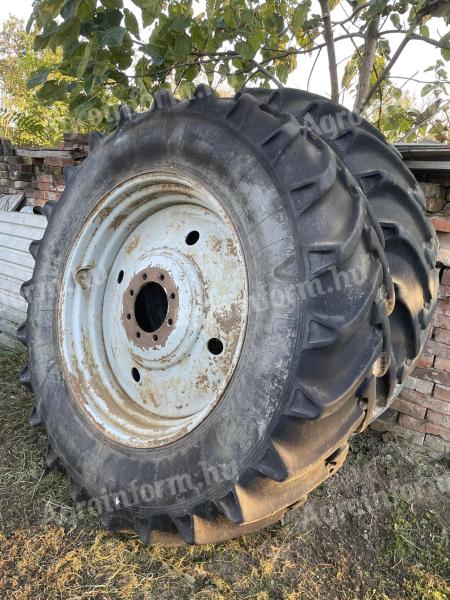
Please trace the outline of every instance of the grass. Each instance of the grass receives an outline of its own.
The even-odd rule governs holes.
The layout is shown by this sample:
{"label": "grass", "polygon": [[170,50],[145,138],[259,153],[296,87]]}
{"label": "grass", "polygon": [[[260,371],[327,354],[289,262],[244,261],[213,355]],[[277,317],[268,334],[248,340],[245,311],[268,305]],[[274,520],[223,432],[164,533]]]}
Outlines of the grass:
{"label": "grass", "polygon": [[72,514],[66,476],[58,471],[44,477],[42,457],[46,446],[45,435],[27,425],[33,397],[16,382],[24,356],[9,352],[0,353],[0,598],[16,600],[89,599],[216,599],[297,600],[301,599],[378,600],[416,599],[439,600],[450,598],[448,549],[447,538],[449,505],[444,486],[436,487],[431,481],[449,476],[447,464],[404,444],[391,442],[384,443],[370,432],[354,438],[349,459],[339,473],[311,495],[305,508],[288,513],[283,523],[246,537],[216,546],[165,548],[147,548],[137,540],[102,531],[94,517]]}

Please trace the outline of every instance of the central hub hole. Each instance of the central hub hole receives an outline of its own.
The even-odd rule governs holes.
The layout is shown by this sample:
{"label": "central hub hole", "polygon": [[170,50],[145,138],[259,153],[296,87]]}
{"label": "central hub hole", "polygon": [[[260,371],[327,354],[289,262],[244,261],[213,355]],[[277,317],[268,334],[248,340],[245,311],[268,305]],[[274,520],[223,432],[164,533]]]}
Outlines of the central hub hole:
{"label": "central hub hole", "polygon": [[168,307],[168,301],[166,292],[161,285],[155,282],[150,282],[141,288],[136,297],[135,304],[135,317],[138,324],[141,329],[146,332],[153,332],[160,328],[166,318]]}

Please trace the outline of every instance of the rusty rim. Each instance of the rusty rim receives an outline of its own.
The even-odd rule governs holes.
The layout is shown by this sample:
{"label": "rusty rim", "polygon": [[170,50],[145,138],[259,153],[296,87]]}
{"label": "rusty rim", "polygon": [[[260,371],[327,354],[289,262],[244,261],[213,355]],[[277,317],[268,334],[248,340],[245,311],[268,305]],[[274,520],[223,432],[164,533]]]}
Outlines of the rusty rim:
{"label": "rusty rim", "polygon": [[194,430],[220,400],[235,369],[243,343],[247,314],[247,277],[241,245],[231,220],[216,197],[202,185],[184,176],[154,172],[133,178],[123,183],[101,201],[82,227],[69,255],[61,288],[58,322],[60,355],[72,397],[95,426],[111,439],[132,447],[149,447],[165,445]]}

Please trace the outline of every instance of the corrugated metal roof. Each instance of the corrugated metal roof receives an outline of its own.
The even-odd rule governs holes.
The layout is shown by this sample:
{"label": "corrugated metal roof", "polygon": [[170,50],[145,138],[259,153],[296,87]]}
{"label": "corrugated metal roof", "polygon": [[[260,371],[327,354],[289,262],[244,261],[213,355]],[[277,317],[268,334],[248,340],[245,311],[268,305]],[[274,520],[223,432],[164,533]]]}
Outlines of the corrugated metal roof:
{"label": "corrugated metal roof", "polygon": [[413,172],[444,175],[450,175],[450,144],[430,143],[420,143],[410,144],[403,143],[394,145],[401,153],[405,163]]}

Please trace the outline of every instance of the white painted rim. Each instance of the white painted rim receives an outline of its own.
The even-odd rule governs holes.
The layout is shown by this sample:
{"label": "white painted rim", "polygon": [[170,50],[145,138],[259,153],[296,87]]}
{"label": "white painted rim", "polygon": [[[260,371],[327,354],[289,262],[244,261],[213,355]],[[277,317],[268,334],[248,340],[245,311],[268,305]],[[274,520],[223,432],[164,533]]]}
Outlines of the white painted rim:
{"label": "white painted rim", "polygon": [[218,199],[202,185],[181,175],[152,172],[124,181],[99,203],[84,224],[69,254],[61,287],[58,318],[58,335],[60,355],[71,396],[90,420],[105,436],[126,446],[146,448],[165,445],[187,434],[201,423],[221,398],[236,367],[244,340],[248,307],[247,276],[242,248],[234,226]]}

